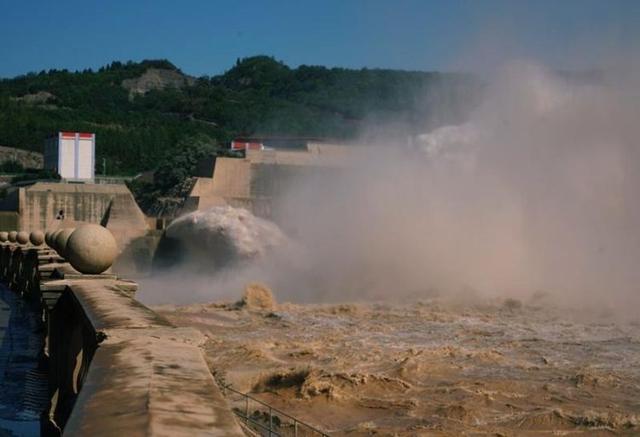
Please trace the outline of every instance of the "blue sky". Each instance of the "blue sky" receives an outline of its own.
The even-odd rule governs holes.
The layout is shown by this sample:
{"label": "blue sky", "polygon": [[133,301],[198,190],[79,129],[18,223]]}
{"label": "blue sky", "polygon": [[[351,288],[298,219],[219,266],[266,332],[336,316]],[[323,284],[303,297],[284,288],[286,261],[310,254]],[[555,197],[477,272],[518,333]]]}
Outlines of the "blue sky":
{"label": "blue sky", "polygon": [[640,37],[640,0],[538,0],[534,1],[468,0],[431,1],[427,0],[223,0],[183,1],[91,0],[0,0],[0,77],[10,77],[32,71],[53,68],[81,69],[98,67],[113,61],[167,58],[190,75],[218,74],[231,67],[237,58],[266,53],[292,66],[309,64],[355,68],[369,67],[396,68],[411,70],[464,70],[487,67],[513,57],[534,59],[559,68],[595,68],[602,59],[638,52]]}

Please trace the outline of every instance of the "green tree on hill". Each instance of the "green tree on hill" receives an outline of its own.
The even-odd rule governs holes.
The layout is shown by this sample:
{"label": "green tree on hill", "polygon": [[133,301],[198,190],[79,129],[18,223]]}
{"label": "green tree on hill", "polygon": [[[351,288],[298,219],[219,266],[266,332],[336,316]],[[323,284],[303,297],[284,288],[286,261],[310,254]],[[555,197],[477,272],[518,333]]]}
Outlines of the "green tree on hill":
{"label": "green tree on hill", "polygon": [[[207,138],[221,147],[238,135],[314,136],[335,139],[353,139],[370,125],[389,120],[415,133],[443,123],[460,122],[479,88],[477,81],[466,75],[370,69],[354,70],[316,66],[290,67],[268,56],[256,56],[238,60],[234,66],[221,75],[199,78],[182,87],[159,87],[144,94],[131,96],[122,85],[124,80],[138,78],[151,68],[183,74],[178,68],[167,60],[147,60],[140,62],[114,62],[95,71],[88,69],[82,71],[52,70],[0,80],[0,145],[42,151],[44,137],[58,131],[87,131],[96,133],[98,174],[104,160],[109,175],[133,175],[141,171],[156,170],[168,182],[184,178],[192,167],[192,159],[185,155],[199,156],[199,150],[185,147],[186,138]],[[437,118],[439,105],[447,106],[448,119]],[[172,158],[175,170],[168,163]]]}

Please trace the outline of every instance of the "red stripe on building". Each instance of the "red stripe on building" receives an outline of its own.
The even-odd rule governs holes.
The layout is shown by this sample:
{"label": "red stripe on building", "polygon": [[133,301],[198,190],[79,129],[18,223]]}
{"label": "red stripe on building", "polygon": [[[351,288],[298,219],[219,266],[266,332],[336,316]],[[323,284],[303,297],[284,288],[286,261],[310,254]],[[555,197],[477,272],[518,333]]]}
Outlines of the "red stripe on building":
{"label": "red stripe on building", "polygon": [[261,150],[264,148],[262,143],[258,142],[247,142],[235,140],[231,142],[231,149],[234,150]]}
{"label": "red stripe on building", "polygon": [[74,139],[77,133],[79,138],[85,138],[89,139],[93,137],[93,133],[87,133],[77,132],[79,133],[73,132],[60,132],[62,138],[67,139]]}

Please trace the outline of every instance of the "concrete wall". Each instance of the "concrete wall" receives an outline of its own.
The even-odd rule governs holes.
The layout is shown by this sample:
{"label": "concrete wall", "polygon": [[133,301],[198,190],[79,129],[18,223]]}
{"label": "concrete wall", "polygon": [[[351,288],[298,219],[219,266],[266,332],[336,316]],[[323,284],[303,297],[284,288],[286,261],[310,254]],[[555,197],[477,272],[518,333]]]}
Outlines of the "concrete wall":
{"label": "concrete wall", "polygon": [[175,327],[133,298],[136,284],[110,275],[80,275],[52,250],[31,248],[6,243],[0,246],[0,278],[16,292],[41,307],[47,339],[43,357],[49,367],[49,384],[50,406],[42,413],[42,435],[97,436],[239,436],[244,435],[210,373],[200,347],[205,339],[198,331]]}
{"label": "concrete wall", "polygon": [[349,158],[353,156],[357,146],[345,146],[321,144],[310,144],[309,150],[247,150],[245,158],[234,158],[222,157],[205,159],[200,162],[198,174],[207,176],[198,177],[183,207],[181,214],[209,208],[213,206],[226,205],[248,209],[258,216],[274,219],[272,212],[273,203],[291,187],[295,186],[297,180],[312,177],[330,177],[348,164]]}
{"label": "concrete wall", "polygon": [[108,189],[98,185],[51,183],[37,183],[28,187],[19,188],[20,194],[19,213],[21,217],[20,224],[20,229],[30,230],[35,229],[49,229],[56,224],[56,216],[61,209],[66,218],[75,221],[82,221],[94,223],[100,223],[113,198],[127,194],[118,186]]}
{"label": "concrete wall", "polygon": [[57,183],[39,182],[23,187],[13,187],[0,203],[0,230],[48,230],[55,229],[61,225],[60,220],[55,220],[60,210],[64,211],[65,220],[69,223],[80,222],[97,223],[102,224],[113,232],[122,251],[130,242],[145,235],[149,228],[145,216],[139,208],[132,194],[125,185]]}
{"label": "concrete wall", "polygon": [[0,211],[0,230],[9,230],[18,229],[20,216],[17,212],[9,211]]}

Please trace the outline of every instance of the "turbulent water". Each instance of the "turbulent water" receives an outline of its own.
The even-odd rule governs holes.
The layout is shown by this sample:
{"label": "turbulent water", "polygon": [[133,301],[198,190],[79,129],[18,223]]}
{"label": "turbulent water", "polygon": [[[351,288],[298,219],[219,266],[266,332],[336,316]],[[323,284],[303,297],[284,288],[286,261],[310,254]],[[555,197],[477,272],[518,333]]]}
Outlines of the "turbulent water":
{"label": "turbulent water", "polygon": [[[638,69],[604,74],[599,80],[577,81],[533,64],[517,62],[499,71],[487,87],[485,99],[464,125],[442,127],[407,144],[392,144],[360,154],[348,167],[326,179],[307,178],[289,186],[274,205],[274,217],[295,243],[295,251],[288,245],[270,244],[272,234],[249,231],[267,228],[265,223],[233,208],[197,213],[175,222],[182,238],[190,243],[194,261],[216,267],[226,260],[247,259],[252,262],[226,265],[222,271],[198,271],[203,275],[182,275],[177,283],[159,279],[151,288],[155,302],[187,303],[192,305],[160,309],[174,324],[198,327],[210,337],[207,349],[209,363],[218,378],[336,434],[459,435],[473,433],[492,435],[549,435],[640,434],[640,331],[639,306],[640,211],[637,200],[640,170]],[[243,284],[258,281],[274,289],[277,298],[297,302],[266,311],[227,304],[193,304],[230,297]],[[275,248],[267,257],[262,250],[243,250],[247,241],[256,247]],[[227,256],[250,252],[250,257]]]}
{"label": "turbulent water", "polygon": [[46,373],[38,368],[39,355],[43,347],[43,339],[39,314],[13,292],[0,283],[0,435],[30,436],[39,435],[40,428],[39,421],[40,415],[46,405],[47,397],[47,384]]}
{"label": "turbulent water", "polygon": [[606,311],[558,307],[541,296],[531,301],[493,300],[462,303],[437,298],[400,304],[282,305],[272,311],[248,311],[231,304],[201,304],[184,307],[163,307],[158,309],[175,324],[198,327],[211,338],[206,347],[208,361],[217,378],[255,395],[292,415],[337,434],[456,435],[473,432],[494,435],[583,435],[606,434],[637,435],[640,429],[640,320],[619,321]]}
{"label": "turbulent water", "polygon": [[141,290],[137,297],[146,304],[206,301],[211,300],[212,282],[218,284],[217,290],[221,291],[227,288],[234,289],[228,285],[238,280],[243,284],[247,277],[255,276],[261,278],[274,270],[269,263],[277,249],[283,250],[291,248],[291,242],[276,224],[256,216],[245,209],[226,206],[220,206],[184,215],[171,223],[161,241],[154,257],[154,274],[149,277],[141,279]]}

